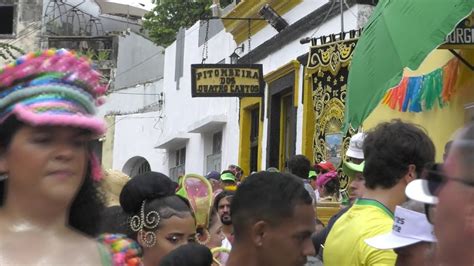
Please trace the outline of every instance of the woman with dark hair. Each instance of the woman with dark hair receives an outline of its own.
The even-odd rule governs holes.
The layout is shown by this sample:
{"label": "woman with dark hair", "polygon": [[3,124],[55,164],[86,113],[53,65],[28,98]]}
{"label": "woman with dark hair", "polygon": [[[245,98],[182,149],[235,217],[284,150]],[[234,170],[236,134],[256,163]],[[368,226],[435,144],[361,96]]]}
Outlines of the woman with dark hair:
{"label": "woman with dark hair", "polygon": [[0,265],[110,265],[110,253],[93,239],[98,229],[97,221],[103,208],[103,197],[98,188],[98,182],[101,177],[97,158],[92,153],[91,142],[106,132],[103,120],[95,117],[95,106],[101,103],[100,97],[107,88],[99,83],[100,74],[91,68],[90,61],[66,50],[49,50],[39,53],[31,53],[21,57],[13,64],[0,69],[0,175]]}
{"label": "woman with dark hair", "polygon": [[152,265],[159,265],[163,257],[173,250],[184,244],[195,241],[196,229],[195,221],[188,201],[184,198],[175,194],[178,185],[163,174],[155,172],[149,172],[137,176],[128,181],[125,185],[120,195],[120,204],[125,212],[129,215],[130,219],[128,236],[138,242],[143,250],[143,254],[142,261],[145,266]]}

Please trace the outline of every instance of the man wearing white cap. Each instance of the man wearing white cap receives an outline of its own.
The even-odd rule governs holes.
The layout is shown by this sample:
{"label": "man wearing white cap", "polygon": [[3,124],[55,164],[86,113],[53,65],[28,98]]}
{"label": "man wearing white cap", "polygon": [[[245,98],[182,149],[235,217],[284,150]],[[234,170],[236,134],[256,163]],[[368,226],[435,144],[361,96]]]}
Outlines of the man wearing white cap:
{"label": "man wearing white cap", "polygon": [[423,212],[423,204],[413,201],[408,201],[403,207],[397,206],[395,210],[392,231],[387,233],[364,240],[368,245],[378,249],[386,250],[387,249],[393,249],[398,256],[395,265],[412,266],[433,265],[433,242],[437,242],[433,232],[433,227],[428,221]]}
{"label": "man wearing white cap", "polygon": [[348,176],[350,180],[348,189],[349,195],[349,199],[351,203],[357,198],[361,198],[365,190],[365,180],[362,173],[363,172],[364,162],[363,143],[366,135],[363,133],[358,133],[351,137],[348,149],[346,153],[346,162],[343,163],[343,172]]}
{"label": "man wearing white cap", "polygon": [[406,192],[408,196],[417,200],[430,204],[429,207],[436,203],[435,212],[429,211],[427,212],[429,219],[433,221],[435,234],[438,240],[438,252],[437,257],[442,265],[474,265],[474,146],[474,124],[470,124],[460,131],[453,142],[442,171],[439,166],[433,166],[433,172],[437,172],[438,174],[427,175],[425,180],[418,180],[407,187]]}
{"label": "man wearing white cap", "polygon": [[363,142],[366,136],[363,132],[359,132],[351,137],[349,144],[348,150],[346,152],[346,156],[348,161],[358,164],[360,164],[364,159],[363,146]]}

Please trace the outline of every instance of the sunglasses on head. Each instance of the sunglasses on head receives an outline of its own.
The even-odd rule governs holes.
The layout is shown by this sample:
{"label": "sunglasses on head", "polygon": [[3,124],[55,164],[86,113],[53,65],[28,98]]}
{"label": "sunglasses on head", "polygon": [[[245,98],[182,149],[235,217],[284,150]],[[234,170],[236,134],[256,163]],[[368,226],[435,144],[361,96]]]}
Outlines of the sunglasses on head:
{"label": "sunglasses on head", "polygon": [[421,175],[421,178],[427,180],[428,186],[428,190],[431,195],[437,195],[438,190],[440,189],[446,178],[444,173],[442,164],[438,163],[427,163],[425,166],[423,171]]}
{"label": "sunglasses on head", "polygon": [[[421,175],[421,178],[427,180],[428,190],[431,195],[436,196],[438,192],[446,180],[445,174],[444,173],[442,164],[438,163],[427,163],[425,166]],[[424,203],[424,210],[428,221],[433,224],[434,219],[434,215],[436,207],[435,205]]]}
{"label": "sunglasses on head", "polygon": [[[467,186],[474,187],[474,181],[469,181],[464,178],[460,177],[448,177],[445,173],[443,169],[443,165],[439,163],[430,163],[426,164],[421,176],[421,178],[427,180],[428,190],[431,195],[437,196],[440,190],[443,186],[445,184],[449,181],[453,181],[458,182]],[[429,222],[433,224],[434,218],[436,211],[436,205],[430,204],[425,204],[425,213],[427,218]]]}
{"label": "sunglasses on head", "polygon": [[439,163],[427,163],[422,174],[422,179],[426,179],[428,182],[428,189],[431,195],[437,196],[442,186],[448,181],[453,181],[458,182],[467,186],[474,186],[474,181],[467,180],[466,178],[458,177],[448,177],[445,173],[443,169],[443,165]]}

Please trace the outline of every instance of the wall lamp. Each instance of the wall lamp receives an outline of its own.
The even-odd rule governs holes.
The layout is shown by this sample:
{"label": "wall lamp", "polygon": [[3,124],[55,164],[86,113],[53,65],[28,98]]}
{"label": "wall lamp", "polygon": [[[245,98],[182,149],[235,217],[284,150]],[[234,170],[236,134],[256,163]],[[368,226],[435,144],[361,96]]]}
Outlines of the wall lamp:
{"label": "wall lamp", "polygon": [[240,46],[236,47],[233,53],[229,56],[230,60],[230,63],[233,64],[237,64],[240,57],[237,53],[238,50],[240,50],[240,52],[244,52],[244,44],[243,44]]}
{"label": "wall lamp", "polygon": [[259,15],[262,17],[279,32],[280,32],[289,25],[269,4],[265,4],[259,11]]}

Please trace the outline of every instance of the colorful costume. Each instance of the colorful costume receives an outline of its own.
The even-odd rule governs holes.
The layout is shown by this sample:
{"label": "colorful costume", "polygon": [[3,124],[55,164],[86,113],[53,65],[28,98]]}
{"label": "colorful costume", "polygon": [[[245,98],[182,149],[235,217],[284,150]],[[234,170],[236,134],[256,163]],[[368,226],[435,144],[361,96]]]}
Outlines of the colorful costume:
{"label": "colorful costume", "polygon": [[125,235],[119,234],[104,234],[98,237],[98,241],[109,247],[113,254],[112,259],[113,266],[137,266],[142,265],[141,259],[142,251],[138,243],[129,238]]}

